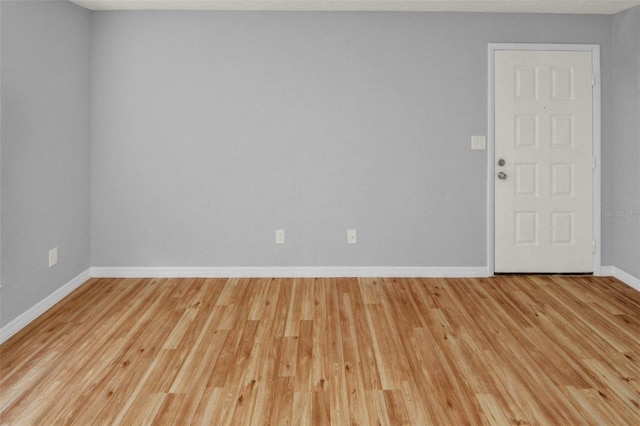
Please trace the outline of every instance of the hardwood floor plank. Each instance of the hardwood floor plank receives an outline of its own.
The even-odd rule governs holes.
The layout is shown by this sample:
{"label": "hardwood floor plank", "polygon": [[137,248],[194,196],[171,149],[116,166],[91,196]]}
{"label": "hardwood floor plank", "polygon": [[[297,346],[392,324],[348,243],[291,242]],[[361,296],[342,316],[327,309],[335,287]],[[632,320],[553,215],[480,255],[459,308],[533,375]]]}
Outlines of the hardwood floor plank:
{"label": "hardwood floor plank", "polygon": [[277,307],[276,310],[275,316],[273,317],[274,325],[273,333],[274,337],[284,337],[285,333],[289,306],[291,299],[291,280],[278,280],[276,285],[278,297],[273,299],[270,303]]}
{"label": "hardwood floor plank", "polygon": [[414,389],[410,381],[404,381],[402,384],[402,389],[403,397],[409,420],[411,425],[415,425],[434,424],[429,422],[429,416],[425,413],[426,408],[424,403]]}
{"label": "hardwood floor plank", "polygon": [[296,339],[297,345],[297,357],[294,378],[294,390],[297,392],[307,392],[313,390],[312,377],[312,372],[313,330],[313,321],[307,320],[300,320],[298,328],[300,332],[300,336]]}
{"label": "hardwood floor plank", "polygon": [[312,419],[314,425],[331,425],[331,418],[330,399],[327,392],[322,391],[318,392],[312,392]]}
{"label": "hardwood floor plank", "polygon": [[383,392],[388,416],[389,420],[392,425],[409,425],[410,423],[409,416],[406,408],[402,390],[384,390]]}
{"label": "hardwood floor plank", "polygon": [[371,337],[371,343],[373,350],[374,359],[376,364],[376,369],[380,378],[380,388],[374,389],[395,389],[394,377],[387,364],[390,364],[390,360],[385,361],[382,345],[383,342],[380,342],[378,330],[376,305],[370,304],[365,307],[365,313],[367,321],[368,333]]}
{"label": "hardwood floor plank", "polygon": [[[629,381],[624,378],[619,377],[603,363],[597,360],[589,359],[583,361],[586,366],[597,375],[600,380],[602,381],[603,385],[597,388],[599,396],[605,399],[617,398],[620,404],[616,404],[619,410],[628,412],[629,415],[632,415],[634,411],[640,409],[640,393],[629,385]],[[624,404],[627,407],[623,408]]]}
{"label": "hardwood floor plank", "polygon": [[519,275],[469,279],[385,278],[218,278],[92,279],[0,346],[0,424],[239,424],[271,425],[380,424],[384,425],[515,424],[640,424],[640,293],[609,277]]}
{"label": "hardwood floor plank", "polygon": [[359,282],[357,286],[355,285],[350,286],[349,299],[354,323],[355,335],[355,340],[354,344],[357,349],[360,362],[358,365],[360,374],[359,375],[365,390],[382,389],[382,385],[375,357],[375,352],[373,346],[373,340],[370,333],[364,301],[362,294],[363,282]]}
{"label": "hardwood floor plank", "polygon": [[328,340],[327,321],[326,286],[321,282],[314,282],[314,293],[313,297],[314,301],[313,333],[312,344],[312,376],[313,392],[322,392],[327,390],[329,385],[329,376],[330,372],[329,365],[330,354],[331,348]]}
{"label": "hardwood floor plank", "polygon": [[231,366],[234,362],[237,351],[237,348],[244,330],[234,329],[228,331],[227,335],[215,365],[210,374],[208,384],[212,387],[224,387],[227,382],[227,378],[231,373]]}
{"label": "hardwood floor plank", "polygon": [[344,368],[349,408],[349,419],[350,424],[368,424],[369,420],[365,408],[364,382],[362,376],[363,370],[357,343],[355,324],[355,320],[351,304],[350,294],[346,288],[342,294],[342,302],[340,306],[341,324],[341,332],[343,344]]}
{"label": "hardwood floor plank", "polygon": [[221,390],[217,398],[209,402],[213,405],[210,409],[211,413],[210,417],[214,419],[217,424],[226,425],[230,425],[237,405],[237,399],[239,395],[238,386],[232,386],[230,387],[220,388]]}
{"label": "hardwood floor plank", "polygon": [[190,387],[199,380],[202,374],[206,374],[210,369],[206,368],[207,366],[212,367],[211,363],[217,361],[218,351],[222,346],[221,341],[227,334],[223,331],[216,330],[213,325],[221,318],[223,311],[219,306],[212,306],[208,312],[204,310],[200,310],[197,321],[193,321],[194,330],[199,333],[184,361],[181,366],[179,371],[169,390],[170,393],[184,393],[188,392]]}
{"label": "hardwood floor plank", "polygon": [[[191,424],[198,425],[210,425],[215,424],[216,418],[214,417],[216,404],[220,400],[223,389],[218,387],[219,388],[206,388],[199,402],[199,404]],[[136,424],[134,423],[128,422],[123,424]]]}
{"label": "hardwood floor plank", "polygon": [[384,397],[384,390],[365,390],[366,402],[366,406],[368,410],[368,417],[373,425],[383,425],[388,426],[392,424],[387,413],[386,404]]}
{"label": "hardwood floor plank", "polygon": [[298,343],[299,337],[295,336],[291,337],[277,338],[276,343],[283,348],[279,361],[278,372],[279,377],[296,377],[296,368],[298,356],[298,351],[299,345]]}
{"label": "hardwood floor plank", "polygon": [[299,321],[301,320],[302,306],[302,295],[301,291],[302,283],[302,279],[295,278],[291,282],[291,296],[287,316],[284,335],[286,337],[299,336]]}
{"label": "hardwood floor plank", "polygon": [[154,420],[158,414],[168,394],[147,394],[140,403],[136,410],[129,411],[120,424],[131,425],[148,425],[153,424]]}
{"label": "hardwood floor plank", "polygon": [[225,386],[229,386],[242,383],[243,378],[251,357],[251,353],[254,347],[255,338],[258,330],[259,321],[247,321],[237,345],[233,353],[233,357],[230,357],[224,367],[228,372],[225,382]]}
{"label": "hardwood floor plank", "polygon": [[290,423],[292,409],[293,405],[294,383],[294,377],[279,377],[275,380],[273,398],[269,407],[268,414],[269,423],[273,425],[289,425]]}
{"label": "hardwood floor plank", "polygon": [[329,287],[327,293],[327,302],[328,342],[331,349],[328,353],[327,365],[326,367],[329,374],[329,400],[331,415],[331,421],[337,424],[349,424],[349,405],[346,385],[345,368],[345,363],[343,349],[343,337],[341,332],[340,319],[340,306],[338,290],[338,283],[342,278],[335,279],[331,278],[328,281]]}
{"label": "hardwood floor plank", "polygon": [[252,295],[250,303],[249,313],[247,319],[251,321],[255,321],[260,320],[269,306],[267,303],[269,291],[271,290],[271,279],[260,279],[258,280],[253,280],[250,284],[254,287],[251,293]]}
{"label": "hardwood floor plank", "polygon": [[290,424],[292,425],[307,426],[313,424],[312,417],[313,392],[308,391],[306,392],[294,392]]}
{"label": "hardwood floor plank", "polygon": [[486,424],[495,425],[520,424],[524,424],[518,419],[514,422],[509,416],[505,414],[501,405],[496,400],[492,394],[477,394],[476,397],[479,403],[485,418],[486,418]]}
{"label": "hardwood floor plank", "polygon": [[253,412],[257,401],[258,393],[257,388],[259,385],[257,380],[253,379],[249,380],[245,379],[239,389],[239,394],[236,399],[236,408],[232,419],[231,420],[231,424],[245,425],[251,423]]}

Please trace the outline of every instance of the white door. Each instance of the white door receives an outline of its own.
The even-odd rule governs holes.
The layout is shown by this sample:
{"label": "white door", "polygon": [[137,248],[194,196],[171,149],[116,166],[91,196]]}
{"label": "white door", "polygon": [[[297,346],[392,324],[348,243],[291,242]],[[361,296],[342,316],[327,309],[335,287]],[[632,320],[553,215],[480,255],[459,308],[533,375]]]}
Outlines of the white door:
{"label": "white door", "polygon": [[593,76],[591,52],[547,51],[496,51],[495,59],[495,272],[552,273],[593,272],[593,139],[592,128]]}

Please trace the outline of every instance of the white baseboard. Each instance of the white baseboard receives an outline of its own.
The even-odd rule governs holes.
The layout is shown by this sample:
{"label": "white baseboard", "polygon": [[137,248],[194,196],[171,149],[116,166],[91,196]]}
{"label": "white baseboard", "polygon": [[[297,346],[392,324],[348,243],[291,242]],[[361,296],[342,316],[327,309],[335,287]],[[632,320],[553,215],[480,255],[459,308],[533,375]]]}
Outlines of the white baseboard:
{"label": "white baseboard", "polygon": [[601,266],[599,275],[597,276],[614,276],[614,269],[618,269],[612,266]]}
{"label": "white baseboard", "polygon": [[623,282],[636,290],[640,291],[640,279],[614,266],[603,266],[601,269],[601,276],[612,276]]}
{"label": "white baseboard", "polygon": [[92,267],[91,272],[92,277],[136,278],[145,277],[213,277],[217,278],[232,277],[324,277],[486,277],[492,275],[487,267]]}
{"label": "white baseboard", "polygon": [[[488,267],[92,267],[83,272],[9,323],[0,329],[0,345],[89,279],[93,277],[133,278],[147,277],[154,278],[183,277],[200,277],[223,278],[228,277],[247,278],[280,277],[284,278],[299,277],[440,277],[444,278],[463,277],[487,277],[493,275]],[[613,276],[636,290],[640,291],[640,279],[614,266],[602,266],[599,275],[604,276]]]}
{"label": "white baseboard", "polygon": [[85,282],[91,277],[90,273],[90,269],[87,269],[29,309],[0,329],[0,345],[53,306]]}
{"label": "white baseboard", "polygon": [[0,345],[89,279],[93,277],[133,278],[148,277],[254,277],[258,278],[265,277],[484,277],[492,275],[487,267],[91,267],[80,274],[0,329]]}

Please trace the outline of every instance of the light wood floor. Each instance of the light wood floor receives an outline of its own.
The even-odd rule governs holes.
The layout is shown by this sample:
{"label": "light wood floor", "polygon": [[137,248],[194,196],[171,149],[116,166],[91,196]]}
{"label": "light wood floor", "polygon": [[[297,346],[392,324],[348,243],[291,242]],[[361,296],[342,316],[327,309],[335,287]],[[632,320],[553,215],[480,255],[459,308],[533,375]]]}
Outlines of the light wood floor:
{"label": "light wood floor", "polygon": [[640,424],[640,294],[612,278],[544,276],[507,276],[477,279],[92,279],[1,347],[0,416],[2,424],[155,424],[314,425],[547,424]]}

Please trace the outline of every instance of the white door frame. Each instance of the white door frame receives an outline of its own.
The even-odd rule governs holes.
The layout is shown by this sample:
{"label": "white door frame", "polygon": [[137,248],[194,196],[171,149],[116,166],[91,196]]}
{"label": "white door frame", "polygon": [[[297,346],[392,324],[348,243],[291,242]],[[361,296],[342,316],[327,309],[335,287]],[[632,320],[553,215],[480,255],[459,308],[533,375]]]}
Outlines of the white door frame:
{"label": "white door frame", "polygon": [[592,63],[595,80],[593,90],[593,154],[595,161],[595,165],[593,173],[593,238],[595,242],[595,251],[593,255],[593,275],[597,276],[601,275],[601,90],[600,67],[600,45],[584,44],[551,44],[503,43],[488,43],[488,137],[487,154],[488,158],[487,199],[487,266],[490,274],[495,273],[495,210],[494,206],[495,160],[495,67],[494,60],[496,51],[506,50],[515,51],[520,50],[527,51],[587,51],[592,53]]}

